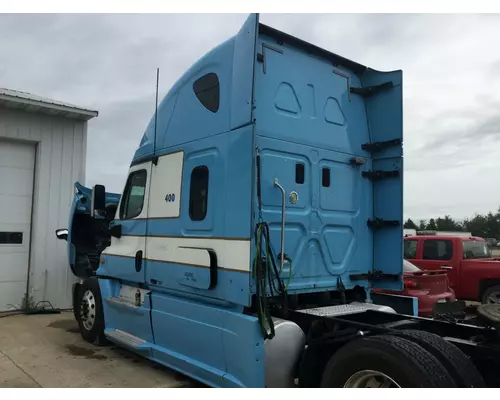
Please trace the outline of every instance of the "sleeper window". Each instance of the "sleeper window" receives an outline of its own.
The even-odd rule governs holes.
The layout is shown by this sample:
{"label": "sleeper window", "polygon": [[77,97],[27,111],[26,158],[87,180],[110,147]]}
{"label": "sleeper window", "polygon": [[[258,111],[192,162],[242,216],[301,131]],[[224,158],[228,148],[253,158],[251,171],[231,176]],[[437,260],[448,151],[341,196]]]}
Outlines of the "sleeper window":
{"label": "sleeper window", "polygon": [[219,108],[220,92],[220,88],[218,76],[214,73],[208,73],[195,81],[193,85],[193,89],[196,96],[203,106],[213,113],[217,112]]}
{"label": "sleeper window", "polygon": [[196,221],[201,221],[206,218],[207,212],[209,183],[209,170],[207,166],[198,166],[193,169],[191,174],[189,208],[189,215],[191,220]]}
{"label": "sleeper window", "polygon": [[146,170],[139,170],[131,173],[129,176],[126,187],[124,191],[123,200],[120,209],[120,217],[122,220],[135,218],[141,214],[144,204],[144,200],[147,178],[147,174]]}

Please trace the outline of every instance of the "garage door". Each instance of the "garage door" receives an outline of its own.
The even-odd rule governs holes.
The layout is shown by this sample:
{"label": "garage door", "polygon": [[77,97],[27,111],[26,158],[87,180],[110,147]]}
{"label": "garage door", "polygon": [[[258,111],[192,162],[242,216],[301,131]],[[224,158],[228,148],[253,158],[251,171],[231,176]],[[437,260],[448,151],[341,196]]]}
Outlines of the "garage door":
{"label": "garage door", "polygon": [[19,307],[26,290],[28,273],[30,230],[35,157],[35,146],[28,143],[0,140],[0,311],[10,310],[14,307]]}

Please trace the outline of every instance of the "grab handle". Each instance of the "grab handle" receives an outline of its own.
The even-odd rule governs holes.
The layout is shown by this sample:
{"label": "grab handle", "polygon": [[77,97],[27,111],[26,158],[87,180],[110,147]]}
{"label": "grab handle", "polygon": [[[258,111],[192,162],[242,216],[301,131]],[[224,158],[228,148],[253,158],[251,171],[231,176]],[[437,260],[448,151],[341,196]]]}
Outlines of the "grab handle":
{"label": "grab handle", "polygon": [[282,194],[282,211],[281,232],[281,248],[280,257],[281,269],[279,270],[283,270],[284,262],[284,254],[285,256],[284,249],[285,227],[285,212],[286,198],[286,194],[285,190],[279,183],[277,178],[275,178],[274,181],[274,185],[279,188]]}

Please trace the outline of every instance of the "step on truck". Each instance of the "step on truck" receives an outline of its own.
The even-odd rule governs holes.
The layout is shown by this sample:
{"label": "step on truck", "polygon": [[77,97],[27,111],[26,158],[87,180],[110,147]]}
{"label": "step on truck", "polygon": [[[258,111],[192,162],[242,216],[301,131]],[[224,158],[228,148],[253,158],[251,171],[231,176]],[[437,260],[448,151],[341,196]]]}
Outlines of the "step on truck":
{"label": "step on truck", "polygon": [[106,193],[102,184],[89,189],[77,183],[68,228],[56,230],[56,236],[67,241],[70,268],[81,279],[74,287],[74,313],[84,340],[99,345],[112,342],[213,387],[492,387],[498,386],[499,343],[495,326],[496,309],[483,309],[485,325],[474,326],[450,320],[436,320],[417,317],[414,297],[371,295],[371,289],[402,290],[403,234],[402,71],[378,72],[260,23],[257,14],[251,14],[236,35],[212,50],[187,70],[158,105],[131,162],[123,194]]}

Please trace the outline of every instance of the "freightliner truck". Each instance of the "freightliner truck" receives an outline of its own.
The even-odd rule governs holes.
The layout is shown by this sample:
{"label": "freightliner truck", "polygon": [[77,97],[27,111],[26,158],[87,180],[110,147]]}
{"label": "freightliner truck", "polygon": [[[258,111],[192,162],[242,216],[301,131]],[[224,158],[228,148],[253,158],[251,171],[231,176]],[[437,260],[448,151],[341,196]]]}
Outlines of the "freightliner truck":
{"label": "freightliner truck", "polygon": [[132,159],[123,194],[106,193],[102,184],[89,189],[77,183],[68,228],[56,230],[57,237],[67,241],[70,268],[80,280],[74,286],[74,313],[84,340],[100,346],[110,341],[213,387],[498,387],[499,342],[496,327],[498,309],[486,306],[479,310],[483,321],[474,325],[455,319],[453,309],[442,309],[439,319],[418,318],[413,297],[371,295],[371,289],[402,290],[403,235],[402,231],[403,155],[402,71],[379,72],[260,23],[258,14],[251,14],[236,35],[213,49],[187,70],[158,105]]}

